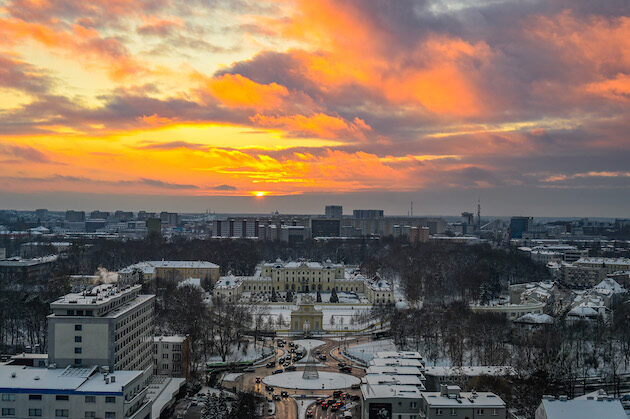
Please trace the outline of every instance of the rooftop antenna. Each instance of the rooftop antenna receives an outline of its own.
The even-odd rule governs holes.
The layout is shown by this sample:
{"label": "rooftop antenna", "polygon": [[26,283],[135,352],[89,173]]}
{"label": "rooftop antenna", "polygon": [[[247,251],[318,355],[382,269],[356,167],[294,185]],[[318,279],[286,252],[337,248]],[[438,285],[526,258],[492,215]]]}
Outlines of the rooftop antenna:
{"label": "rooftop antenna", "polygon": [[413,217],[413,201],[411,201],[410,208],[410,217]]}
{"label": "rooftop antenna", "polygon": [[480,200],[478,197],[477,208],[477,230],[480,231],[481,229],[481,211]]}

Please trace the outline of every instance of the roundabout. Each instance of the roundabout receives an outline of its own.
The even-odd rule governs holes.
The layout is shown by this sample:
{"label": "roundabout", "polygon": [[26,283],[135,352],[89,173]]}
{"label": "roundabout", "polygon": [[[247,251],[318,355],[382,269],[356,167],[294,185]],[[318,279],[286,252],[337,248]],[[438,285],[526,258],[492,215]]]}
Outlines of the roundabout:
{"label": "roundabout", "polygon": [[267,376],[262,379],[264,384],[276,387],[292,389],[311,390],[331,390],[349,388],[354,384],[360,384],[360,379],[352,375],[333,372],[322,371],[318,373],[319,378],[303,378],[303,371],[296,371],[294,372],[287,372],[279,374]]}

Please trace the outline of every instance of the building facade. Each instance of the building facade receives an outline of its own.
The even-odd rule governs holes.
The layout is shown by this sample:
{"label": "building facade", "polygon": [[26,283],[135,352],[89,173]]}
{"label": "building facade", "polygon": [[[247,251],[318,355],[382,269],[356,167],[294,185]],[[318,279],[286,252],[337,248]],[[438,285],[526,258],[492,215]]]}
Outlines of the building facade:
{"label": "building facade", "polygon": [[186,336],[155,336],[153,343],[153,357],[154,363],[153,370],[153,374],[158,375],[165,375],[173,377],[179,377],[189,379],[190,373],[190,339]]}
{"label": "building facade", "polygon": [[48,316],[48,330],[49,364],[58,367],[93,365],[109,367],[110,371],[127,370],[146,370],[152,367],[154,319],[154,304],[155,296],[140,294],[141,286],[137,285],[120,288],[112,284],[105,284],[80,293],[67,294],[51,304],[52,314]]}

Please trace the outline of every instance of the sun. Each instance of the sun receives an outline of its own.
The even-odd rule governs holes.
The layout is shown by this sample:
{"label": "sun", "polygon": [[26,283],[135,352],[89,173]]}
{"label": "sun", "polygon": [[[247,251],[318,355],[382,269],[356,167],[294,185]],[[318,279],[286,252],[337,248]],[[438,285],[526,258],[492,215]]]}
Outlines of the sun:
{"label": "sun", "polygon": [[258,191],[254,192],[254,194],[256,197],[264,197],[266,194],[266,192],[262,191]]}

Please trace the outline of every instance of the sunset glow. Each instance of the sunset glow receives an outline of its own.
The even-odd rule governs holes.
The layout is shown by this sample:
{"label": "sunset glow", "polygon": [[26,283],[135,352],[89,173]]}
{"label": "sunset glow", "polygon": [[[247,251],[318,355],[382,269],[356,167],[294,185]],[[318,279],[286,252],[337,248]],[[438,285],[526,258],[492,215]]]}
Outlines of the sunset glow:
{"label": "sunset glow", "polygon": [[102,0],[69,6],[62,0],[0,1],[0,192],[17,193],[61,192],[106,194],[251,197],[381,191],[411,192],[439,188],[485,190],[516,185],[532,191],[553,188],[572,190],[629,189],[630,139],[630,10],[621,6],[591,7],[589,2],[527,2],[518,6],[510,1],[471,3],[444,1],[413,2],[283,0],[279,2],[220,2],[210,7],[177,0],[125,2]]}

